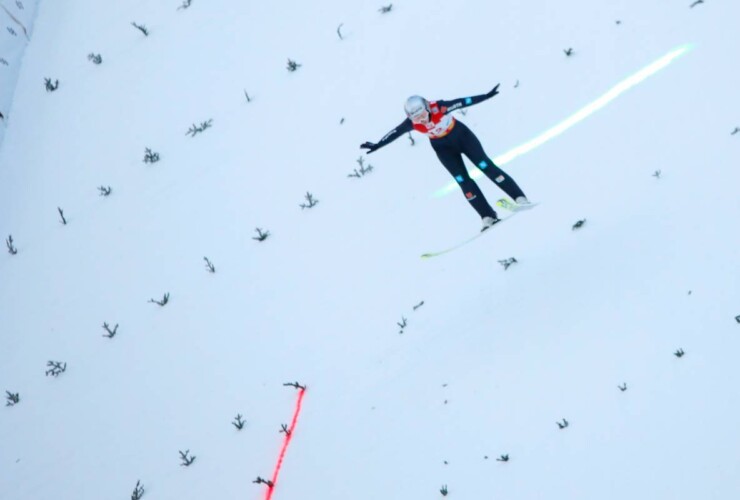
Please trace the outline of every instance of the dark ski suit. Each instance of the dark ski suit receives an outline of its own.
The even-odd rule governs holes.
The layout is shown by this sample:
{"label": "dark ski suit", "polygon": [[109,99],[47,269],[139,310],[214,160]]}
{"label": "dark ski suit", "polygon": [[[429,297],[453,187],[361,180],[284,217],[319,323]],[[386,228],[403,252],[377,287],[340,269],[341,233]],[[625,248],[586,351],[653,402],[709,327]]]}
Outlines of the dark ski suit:
{"label": "dark ski suit", "polygon": [[415,123],[408,117],[400,125],[386,135],[377,143],[366,142],[360,147],[371,153],[395,140],[403,134],[416,130],[429,136],[431,145],[440,161],[458,183],[467,200],[480,216],[497,218],[494,210],[485,198],[477,184],[470,176],[464,164],[463,154],[469,158],[480,170],[514,200],[524,194],[515,181],[496,165],[487,155],[475,134],[464,124],[447,113],[480,103],[497,94],[498,85],[488,94],[450,100],[441,100],[429,103],[430,121],[426,124]]}

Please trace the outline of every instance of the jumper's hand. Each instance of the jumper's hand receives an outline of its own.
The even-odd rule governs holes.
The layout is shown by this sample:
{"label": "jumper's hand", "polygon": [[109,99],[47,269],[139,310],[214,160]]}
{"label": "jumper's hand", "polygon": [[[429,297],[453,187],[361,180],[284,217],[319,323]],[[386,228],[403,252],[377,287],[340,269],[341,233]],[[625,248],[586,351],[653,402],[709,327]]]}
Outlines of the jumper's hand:
{"label": "jumper's hand", "polygon": [[497,84],[493,89],[486,94],[485,94],[487,98],[490,98],[498,94],[499,93],[498,89],[500,85],[501,84]]}
{"label": "jumper's hand", "polygon": [[367,149],[366,153],[369,154],[377,150],[379,146],[376,143],[366,142],[359,147],[362,149]]}

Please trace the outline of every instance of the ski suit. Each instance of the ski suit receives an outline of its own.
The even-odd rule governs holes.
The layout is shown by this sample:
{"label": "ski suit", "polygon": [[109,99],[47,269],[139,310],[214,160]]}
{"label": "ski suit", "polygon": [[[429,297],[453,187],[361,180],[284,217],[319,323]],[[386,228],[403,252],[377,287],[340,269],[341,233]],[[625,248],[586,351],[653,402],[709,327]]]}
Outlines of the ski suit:
{"label": "ski suit", "polygon": [[429,103],[429,123],[414,123],[408,117],[398,126],[387,134],[377,143],[366,143],[362,146],[371,153],[413,130],[426,134],[430,138],[430,143],[440,161],[458,183],[467,200],[480,216],[497,218],[494,210],[485,198],[477,184],[470,176],[464,164],[462,154],[466,156],[489,178],[513,199],[525,195],[513,179],[495,164],[485,152],[479,140],[469,128],[450,114],[453,111],[483,102],[496,94],[489,93],[481,95],[450,100],[437,100]]}

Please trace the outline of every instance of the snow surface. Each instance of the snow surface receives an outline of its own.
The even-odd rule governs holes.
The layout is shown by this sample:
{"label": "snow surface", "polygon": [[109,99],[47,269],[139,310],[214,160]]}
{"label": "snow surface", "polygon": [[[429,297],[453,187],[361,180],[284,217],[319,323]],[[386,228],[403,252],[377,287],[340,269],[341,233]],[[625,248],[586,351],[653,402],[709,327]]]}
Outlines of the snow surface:
{"label": "snow surface", "polygon": [[[267,491],[253,479],[271,476],[297,396],[285,383],[298,381],[309,386],[273,499],[288,500],[436,499],[444,484],[456,499],[740,499],[740,368],[740,254],[740,150],[737,55],[740,2],[667,2],[564,0],[556,2],[398,1],[386,15],[377,1],[272,2],[195,1],[178,11],[179,2],[71,0],[42,3],[24,62],[0,159],[0,234],[12,236],[19,253],[0,257],[0,390],[20,393],[20,404],[0,408],[0,499],[13,500],[128,498],[140,479],[147,499],[262,499]],[[447,99],[483,93],[500,81],[502,94],[460,116],[494,157],[560,122],[625,78],[686,42],[694,49],[564,134],[504,167],[539,205],[453,253],[426,261],[418,257],[476,234],[481,222],[458,192],[438,199],[430,195],[450,181],[423,137],[403,138],[366,158],[375,170],[360,179],[350,178],[364,140],[376,141],[403,119],[402,103],[410,93]],[[56,378],[44,376],[48,360],[67,362],[67,371]],[[186,130],[211,118],[214,126],[191,138]],[[491,202],[502,193],[484,178],[479,182]],[[180,466],[179,450],[197,455],[192,467]],[[142,163],[147,146],[162,156],[157,164]],[[320,201],[309,210],[299,208],[307,191]],[[103,322],[120,326],[114,339],[104,338]],[[58,91],[45,92],[43,78],[60,79]],[[239,412],[248,423],[240,432],[230,423]],[[257,226],[271,233],[263,243],[253,239]],[[171,300],[164,308],[148,302],[167,293]],[[288,57],[303,65],[295,73],[285,70]],[[99,67],[86,60],[90,51],[103,55]],[[512,257],[519,261],[506,270],[497,262]],[[99,196],[98,186],[111,186],[111,196]],[[130,25],[147,25],[148,38]],[[217,267],[207,273],[204,255]]]}
{"label": "snow surface", "polygon": [[13,97],[22,64],[23,55],[26,47],[33,33],[33,25],[39,0],[0,0],[0,146],[1,148],[6,127],[10,117],[8,111],[13,101]]}

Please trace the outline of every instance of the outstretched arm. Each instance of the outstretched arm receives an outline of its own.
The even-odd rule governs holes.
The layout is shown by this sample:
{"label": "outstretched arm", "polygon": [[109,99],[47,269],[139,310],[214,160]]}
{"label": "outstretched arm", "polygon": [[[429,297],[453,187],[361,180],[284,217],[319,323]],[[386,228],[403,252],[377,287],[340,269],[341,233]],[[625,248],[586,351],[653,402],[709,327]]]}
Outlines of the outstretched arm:
{"label": "outstretched arm", "polygon": [[441,108],[446,108],[445,113],[448,113],[455,110],[460,109],[474,105],[489,99],[499,93],[498,90],[500,84],[497,84],[492,90],[485,94],[462,98],[445,101],[443,100],[437,101]]}
{"label": "outstretched arm", "polygon": [[408,118],[394,129],[386,134],[378,143],[366,142],[359,147],[362,149],[367,149],[367,155],[392,142],[402,135],[413,130],[413,125],[410,119]]}

